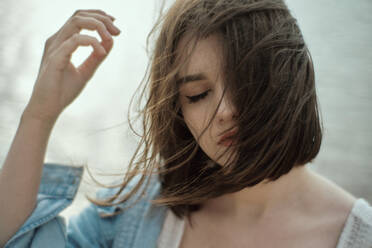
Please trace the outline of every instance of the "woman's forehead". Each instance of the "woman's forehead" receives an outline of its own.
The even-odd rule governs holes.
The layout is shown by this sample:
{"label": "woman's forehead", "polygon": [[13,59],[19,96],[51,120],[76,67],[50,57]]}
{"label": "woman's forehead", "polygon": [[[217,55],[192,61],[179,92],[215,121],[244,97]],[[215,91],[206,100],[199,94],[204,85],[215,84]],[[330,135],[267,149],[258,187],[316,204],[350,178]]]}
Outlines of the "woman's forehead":
{"label": "woman's forehead", "polygon": [[185,35],[180,41],[177,47],[177,57],[176,61],[180,64],[179,76],[182,77],[186,76],[190,74],[198,74],[202,73],[208,76],[212,76],[219,73],[221,71],[222,59],[222,49],[221,42],[218,35],[211,35],[205,38],[196,40],[196,39],[189,36]]}

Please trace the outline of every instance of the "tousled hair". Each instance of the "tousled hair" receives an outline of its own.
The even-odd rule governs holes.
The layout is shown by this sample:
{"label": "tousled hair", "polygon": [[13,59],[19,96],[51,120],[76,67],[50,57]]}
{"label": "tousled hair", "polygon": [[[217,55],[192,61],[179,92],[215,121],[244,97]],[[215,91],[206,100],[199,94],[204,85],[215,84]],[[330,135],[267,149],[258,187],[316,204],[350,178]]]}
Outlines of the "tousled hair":
{"label": "tousled hair", "polygon": [[[322,138],[322,128],[315,87],[315,76],[312,59],[297,23],[283,0],[177,0],[159,19],[149,36],[149,41],[156,36],[155,45],[151,51],[150,66],[139,98],[146,103],[140,111],[142,126],[142,133],[135,132],[140,138],[139,145],[128,166],[128,170],[115,195],[106,200],[88,199],[99,206],[115,205],[126,201],[144,185],[143,193],[149,183],[149,175],[156,175],[161,183],[161,194],[151,203],[168,206],[178,217],[188,216],[201,208],[206,200],[228,193],[236,192],[264,181],[274,181],[291,170],[294,166],[304,166],[316,157],[320,149]],[[194,47],[197,42],[212,35],[218,35],[223,56],[222,71],[225,85],[237,110],[236,124],[238,128],[236,149],[238,156],[224,166],[217,165],[202,150],[186,126],[181,113],[178,98],[178,71],[188,61],[179,61],[177,46],[182,38],[189,37]],[[127,194],[122,197],[121,193],[131,179],[137,175],[142,175],[137,185]]]}

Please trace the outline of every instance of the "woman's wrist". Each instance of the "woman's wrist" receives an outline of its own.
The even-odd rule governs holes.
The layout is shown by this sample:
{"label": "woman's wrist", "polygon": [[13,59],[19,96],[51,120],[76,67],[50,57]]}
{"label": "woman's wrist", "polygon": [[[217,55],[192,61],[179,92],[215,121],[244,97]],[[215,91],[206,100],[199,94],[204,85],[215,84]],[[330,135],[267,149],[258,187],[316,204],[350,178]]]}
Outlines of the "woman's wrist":
{"label": "woman's wrist", "polygon": [[21,123],[26,123],[31,122],[35,124],[39,125],[44,128],[48,129],[52,129],[55,123],[58,118],[58,116],[44,114],[40,111],[36,112],[31,109],[31,108],[27,106],[24,111],[21,117]]}

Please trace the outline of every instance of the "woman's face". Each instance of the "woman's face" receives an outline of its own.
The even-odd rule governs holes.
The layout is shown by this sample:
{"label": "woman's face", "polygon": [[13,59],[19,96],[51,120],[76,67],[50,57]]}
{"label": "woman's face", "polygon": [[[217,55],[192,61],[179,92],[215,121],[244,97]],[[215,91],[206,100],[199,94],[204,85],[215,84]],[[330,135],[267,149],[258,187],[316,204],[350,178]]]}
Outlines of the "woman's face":
{"label": "woman's face", "polygon": [[[214,161],[223,166],[227,163],[229,157],[234,158],[234,150],[230,149],[226,152],[227,148],[233,144],[234,140],[228,138],[236,133],[237,129],[232,127],[236,126],[236,109],[231,103],[228,92],[224,92],[224,81],[221,69],[221,62],[222,54],[219,40],[217,35],[212,35],[207,38],[199,41],[196,45],[189,57],[189,62],[182,67],[178,75],[179,80],[181,80],[179,87],[179,99],[184,120],[191,133],[198,142],[203,151]],[[187,39],[182,38],[178,46],[179,51],[188,51],[187,43]],[[186,61],[187,55],[181,53],[179,57],[180,61]]]}

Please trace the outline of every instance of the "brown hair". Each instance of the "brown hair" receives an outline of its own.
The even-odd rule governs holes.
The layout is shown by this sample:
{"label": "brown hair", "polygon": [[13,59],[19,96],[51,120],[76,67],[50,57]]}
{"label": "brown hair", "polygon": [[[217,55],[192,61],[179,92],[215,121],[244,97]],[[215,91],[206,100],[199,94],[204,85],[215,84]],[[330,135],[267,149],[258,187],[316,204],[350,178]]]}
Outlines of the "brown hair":
{"label": "brown hair", "polygon": [[[204,201],[227,193],[232,193],[257,184],[265,180],[272,181],[287,173],[295,166],[301,166],[312,161],[318,155],[322,138],[322,129],[315,88],[314,68],[311,57],[295,18],[291,14],[283,0],[176,0],[165,15],[161,17],[150,34],[150,39],[155,35],[157,39],[150,62],[151,67],[140,98],[147,101],[140,113],[142,118],[142,132],[139,145],[129,165],[128,171],[116,194],[106,201],[90,200],[101,206],[113,205],[124,202],[137,192],[143,183],[147,188],[149,181],[147,175],[158,174],[161,185],[161,194],[152,203],[169,206],[178,217],[189,216],[191,212],[200,209]],[[237,143],[238,156],[233,162],[221,167],[212,162],[201,149],[183,121],[178,100],[177,74],[181,65],[187,61],[177,61],[177,44],[186,35],[197,41],[214,34],[219,34],[223,55],[223,73],[226,87],[230,91],[238,113],[237,123],[238,127]],[[142,175],[136,186],[124,198],[119,195],[134,176],[138,174]]]}

